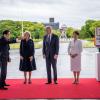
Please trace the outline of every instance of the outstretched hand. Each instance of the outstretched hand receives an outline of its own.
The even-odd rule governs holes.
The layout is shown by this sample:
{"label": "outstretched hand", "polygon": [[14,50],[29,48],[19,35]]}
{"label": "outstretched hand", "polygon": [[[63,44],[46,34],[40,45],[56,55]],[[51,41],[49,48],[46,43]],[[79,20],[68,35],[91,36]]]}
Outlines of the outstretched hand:
{"label": "outstretched hand", "polygon": [[21,42],[21,39],[20,41],[17,37],[16,40],[16,42],[19,43]]}

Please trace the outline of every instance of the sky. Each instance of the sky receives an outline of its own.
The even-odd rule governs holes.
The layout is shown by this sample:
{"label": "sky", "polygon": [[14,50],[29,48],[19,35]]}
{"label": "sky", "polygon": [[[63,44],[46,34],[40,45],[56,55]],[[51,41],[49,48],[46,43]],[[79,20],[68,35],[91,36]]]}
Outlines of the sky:
{"label": "sky", "polygon": [[49,18],[52,17],[56,18],[55,19],[55,22],[60,22],[60,25],[66,24],[67,28],[68,27],[80,28],[84,24],[87,19],[91,19],[100,20],[100,0],[0,0],[0,20],[10,19],[11,20],[25,20],[35,22],[45,22],[43,23],[49,22]]}

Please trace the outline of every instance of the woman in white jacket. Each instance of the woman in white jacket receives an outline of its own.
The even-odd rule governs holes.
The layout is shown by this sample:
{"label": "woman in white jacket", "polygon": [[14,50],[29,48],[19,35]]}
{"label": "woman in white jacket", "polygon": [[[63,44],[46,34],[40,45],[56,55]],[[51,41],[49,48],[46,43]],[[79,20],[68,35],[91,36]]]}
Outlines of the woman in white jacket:
{"label": "woman in white jacket", "polygon": [[74,31],[73,34],[73,39],[74,40],[70,41],[68,48],[68,54],[70,55],[71,69],[72,73],[73,71],[74,76],[74,80],[73,84],[75,84],[79,83],[79,77],[81,69],[81,58],[82,48],[82,44],[81,40],[78,39],[79,35],[79,32],[78,31]]}

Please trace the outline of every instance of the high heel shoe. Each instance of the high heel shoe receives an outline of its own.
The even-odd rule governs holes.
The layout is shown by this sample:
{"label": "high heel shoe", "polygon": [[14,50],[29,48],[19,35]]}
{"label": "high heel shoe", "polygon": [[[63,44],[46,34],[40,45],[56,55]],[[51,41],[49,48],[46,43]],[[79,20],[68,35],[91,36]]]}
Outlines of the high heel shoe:
{"label": "high heel shoe", "polygon": [[26,82],[28,81],[24,81],[24,84],[28,83]]}
{"label": "high heel shoe", "polygon": [[79,80],[78,81],[77,79],[76,84],[79,84]]}
{"label": "high heel shoe", "polygon": [[75,79],[72,83],[72,84],[76,84],[76,80]]}
{"label": "high heel shoe", "polygon": [[32,81],[27,82],[30,84],[32,84]]}

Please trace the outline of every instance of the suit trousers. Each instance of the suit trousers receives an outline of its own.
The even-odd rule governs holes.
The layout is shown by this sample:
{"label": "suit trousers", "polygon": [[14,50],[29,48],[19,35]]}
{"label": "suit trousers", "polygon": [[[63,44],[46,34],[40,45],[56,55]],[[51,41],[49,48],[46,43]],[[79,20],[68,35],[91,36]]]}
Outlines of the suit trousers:
{"label": "suit trousers", "polygon": [[7,68],[8,58],[4,57],[6,58],[1,58],[0,61],[0,87],[3,87],[4,86],[7,74]]}
{"label": "suit trousers", "polygon": [[51,68],[53,68],[54,83],[56,80],[57,82],[57,68],[56,63],[57,65],[57,61],[58,60],[54,59],[54,56],[50,57],[52,56],[48,56],[47,58],[46,56],[46,64],[47,74],[48,82],[52,82],[51,72]]}

